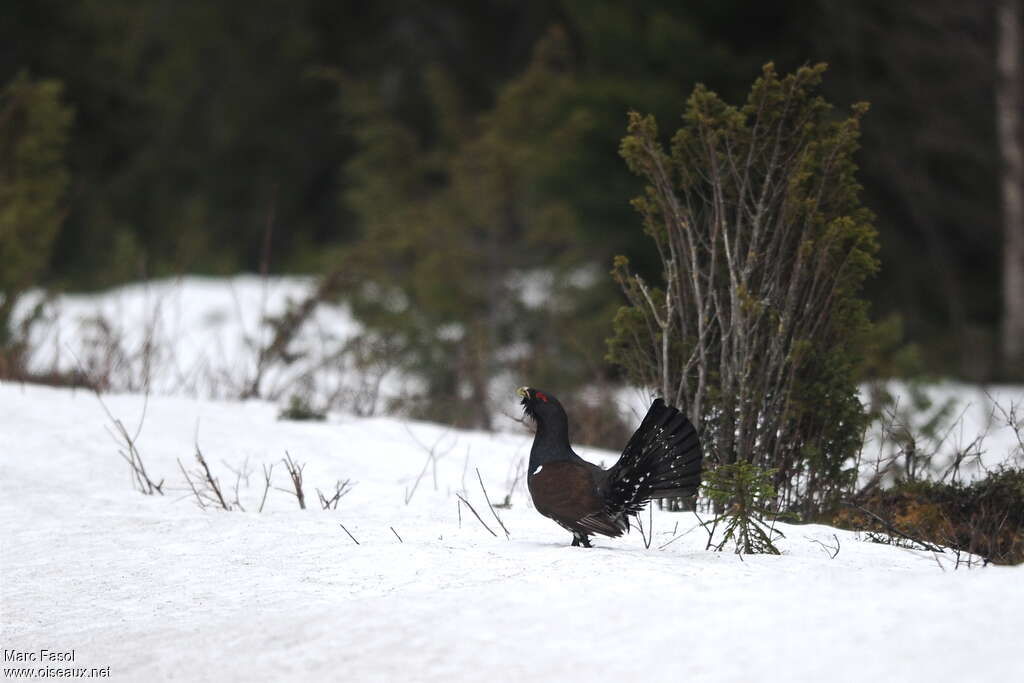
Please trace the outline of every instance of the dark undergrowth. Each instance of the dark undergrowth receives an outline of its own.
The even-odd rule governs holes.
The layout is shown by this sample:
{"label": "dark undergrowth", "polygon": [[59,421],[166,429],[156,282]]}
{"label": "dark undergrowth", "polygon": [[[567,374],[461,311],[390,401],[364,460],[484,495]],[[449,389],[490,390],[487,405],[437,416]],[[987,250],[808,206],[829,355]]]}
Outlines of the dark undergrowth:
{"label": "dark undergrowth", "polygon": [[867,532],[877,537],[902,538],[920,545],[933,544],[977,555],[994,564],[1012,565],[1024,562],[1024,469],[1001,467],[979,480],[969,484],[917,481],[900,483],[889,489],[876,491],[868,497],[842,509],[831,522],[838,526]]}

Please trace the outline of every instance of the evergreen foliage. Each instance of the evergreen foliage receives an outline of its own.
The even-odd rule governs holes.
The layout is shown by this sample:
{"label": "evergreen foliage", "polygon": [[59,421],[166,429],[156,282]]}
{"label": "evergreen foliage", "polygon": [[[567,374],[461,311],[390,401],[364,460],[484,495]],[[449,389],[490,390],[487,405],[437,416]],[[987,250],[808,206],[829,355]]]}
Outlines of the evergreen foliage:
{"label": "evergreen foliage", "polygon": [[772,483],[775,470],[765,470],[745,461],[731,464],[721,465],[705,474],[704,492],[722,513],[711,523],[716,527],[721,523],[724,527],[723,536],[714,549],[720,551],[733,542],[736,553],[753,554],[781,554],[773,542],[783,534],[765,523],[764,519],[774,514],[776,491]]}
{"label": "evergreen foliage", "polygon": [[818,92],[825,66],[805,67],[783,78],[768,64],[742,107],[728,105],[706,88],[698,85],[689,99],[683,123],[666,152],[652,117],[633,113],[620,151],[632,170],[648,182],[646,193],[634,201],[664,266],[662,287],[650,286],[620,256],[613,272],[630,303],[617,316],[609,356],[637,382],[686,408],[699,429],[712,464],[748,463],[773,472],[777,492],[806,512],[833,504],[854,475],[851,459],[858,449],[866,419],[857,388],[871,327],[860,291],[865,279],[877,270],[877,241],[871,213],[860,204],[853,156],[858,144],[860,120],[868,106],[856,105],[848,117],[839,119]]}
{"label": "evergreen foliage", "polygon": [[36,284],[36,279],[47,264],[54,239],[65,215],[64,198],[69,178],[64,162],[64,151],[72,116],[71,110],[62,102],[62,85],[52,80],[34,81],[22,72],[0,91],[0,377],[12,371],[16,350],[12,346],[16,340],[10,327],[13,308],[22,292]]}
{"label": "evergreen foliage", "polygon": [[[403,162],[412,169],[432,169],[426,190],[447,183],[444,159],[455,140],[480,136],[479,125],[509,84],[522,78],[536,44],[555,24],[564,28],[569,73],[552,114],[577,127],[572,141],[538,149],[536,167],[523,170],[528,183],[569,210],[579,239],[573,253],[580,263],[603,263],[623,252],[644,276],[657,273],[657,260],[648,245],[629,238],[630,198],[637,184],[615,153],[624,113],[631,107],[667,121],[681,111],[693,82],[704,82],[730,102],[744,95],[753,69],[770,59],[787,69],[818,59],[834,64],[825,91],[832,102],[871,99],[874,108],[863,135],[865,203],[878,211],[884,259],[902,266],[887,269],[868,287],[876,311],[901,315],[909,338],[920,343],[926,369],[978,379],[992,379],[994,347],[1000,316],[999,269],[992,266],[1000,254],[999,165],[994,121],[993,4],[939,0],[779,3],[580,0],[458,1],[271,0],[267,1],[36,0],[6,3],[0,34],[0,84],[22,71],[62,81],[77,118],[66,156],[76,182],[42,282],[78,288],[100,287],[143,277],[264,270],[313,273],[364,233],[365,207],[349,203],[369,181],[383,205],[404,203],[403,188],[387,185],[405,167],[364,165],[362,179],[352,171],[365,156],[363,118],[338,115],[338,74],[366,89],[392,124],[413,137]],[[349,115],[359,94],[343,86],[342,107]],[[440,102],[455,106],[458,116],[437,116]],[[608,295],[589,289],[591,308]]]}
{"label": "evergreen foliage", "polygon": [[280,413],[278,419],[296,421],[324,421],[327,415],[322,411],[317,409],[312,406],[308,397],[300,394],[292,394],[289,399],[287,405]]}
{"label": "evergreen foliage", "polygon": [[[407,408],[423,417],[488,428],[492,417],[491,382],[506,376],[510,387],[516,382],[509,373],[567,386],[595,366],[582,366],[588,358],[598,365],[597,334],[587,335],[587,312],[574,293],[588,289],[595,279],[578,269],[576,215],[564,200],[547,191],[541,179],[570,154],[588,119],[565,111],[564,91],[572,86],[564,34],[556,29],[540,42],[527,69],[500,92],[493,110],[473,117],[460,104],[443,69],[432,69],[436,138],[432,144],[391,117],[368,89],[348,83],[346,105],[358,124],[360,149],[346,169],[351,184],[345,200],[355,209],[364,232],[360,241],[340,256],[360,282],[351,293],[354,309],[371,333],[385,333],[396,343],[396,363],[421,384],[409,394]],[[570,325],[583,334],[565,334]]]}

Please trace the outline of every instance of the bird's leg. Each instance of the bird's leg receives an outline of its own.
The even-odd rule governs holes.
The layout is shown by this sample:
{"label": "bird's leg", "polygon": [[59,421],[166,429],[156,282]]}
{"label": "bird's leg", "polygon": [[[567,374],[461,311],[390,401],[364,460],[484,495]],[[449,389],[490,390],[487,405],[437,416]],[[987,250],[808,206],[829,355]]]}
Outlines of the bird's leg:
{"label": "bird's leg", "polygon": [[573,532],[573,538],[572,547],[578,547],[591,548],[592,546],[587,535]]}

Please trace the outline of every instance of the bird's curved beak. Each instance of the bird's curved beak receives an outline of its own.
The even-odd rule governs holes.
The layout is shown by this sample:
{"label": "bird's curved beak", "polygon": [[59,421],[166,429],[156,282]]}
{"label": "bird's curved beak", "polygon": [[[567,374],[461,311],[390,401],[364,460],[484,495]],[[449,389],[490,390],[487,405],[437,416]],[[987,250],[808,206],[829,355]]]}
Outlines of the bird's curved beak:
{"label": "bird's curved beak", "polygon": [[528,395],[529,387],[522,386],[516,389],[516,395],[521,398],[526,398]]}

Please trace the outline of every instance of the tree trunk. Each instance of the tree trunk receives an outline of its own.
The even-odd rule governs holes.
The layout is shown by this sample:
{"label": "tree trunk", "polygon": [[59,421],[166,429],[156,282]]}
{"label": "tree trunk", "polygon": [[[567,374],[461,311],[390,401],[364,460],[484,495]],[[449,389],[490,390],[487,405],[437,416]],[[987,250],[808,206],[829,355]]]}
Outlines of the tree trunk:
{"label": "tree trunk", "polygon": [[996,105],[998,138],[1003,164],[1001,183],[1004,233],[1002,350],[1004,371],[1009,377],[1024,378],[1024,142],[1021,123],[1022,95],[1021,24],[1021,0],[1001,0],[997,9],[997,57]]}

